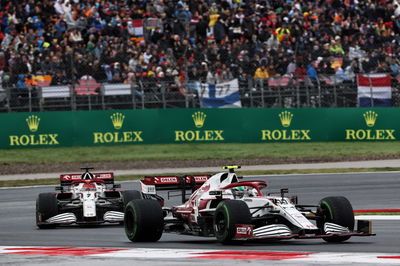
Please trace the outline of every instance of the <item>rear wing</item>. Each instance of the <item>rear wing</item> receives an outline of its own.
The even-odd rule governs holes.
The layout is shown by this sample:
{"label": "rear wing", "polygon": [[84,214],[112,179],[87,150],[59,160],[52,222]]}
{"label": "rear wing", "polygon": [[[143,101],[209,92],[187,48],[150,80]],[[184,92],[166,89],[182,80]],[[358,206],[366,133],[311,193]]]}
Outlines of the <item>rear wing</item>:
{"label": "rear wing", "polygon": [[185,175],[183,176],[146,176],[140,181],[141,189],[142,193],[146,194],[155,195],[157,191],[166,190],[181,190],[183,195],[185,195],[187,189],[193,192],[199,188],[203,184],[212,176],[210,175]]}
{"label": "rear wing", "polygon": [[[61,186],[70,186],[74,181],[78,181],[83,180],[82,178],[82,174],[64,174],[60,175],[60,182]],[[114,184],[114,177],[113,173],[92,173],[94,177],[92,180],[95,181],[103,182],[106,184]]]}

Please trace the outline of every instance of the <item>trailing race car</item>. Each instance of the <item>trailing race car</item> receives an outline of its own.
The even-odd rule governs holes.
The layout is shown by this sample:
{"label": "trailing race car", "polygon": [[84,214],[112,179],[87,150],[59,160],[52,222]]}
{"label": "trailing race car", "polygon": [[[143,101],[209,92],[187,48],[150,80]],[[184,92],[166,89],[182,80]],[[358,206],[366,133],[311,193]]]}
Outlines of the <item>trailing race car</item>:
{"label": "trailing race car", "polygon": [[[288,189],[282,189],[277,193],[264,194],[267,184],[263,181],[246,181],[240,182],[234,171],[239,166],[227,166],[228,172],[218,173],[212,176],[157,176],[145,177],[141,182],[141,189],[145,199],[131,200],[125,209],[124,220],[126,236],[132,241],[158,241],[164,232],[170,232],[209,237],[215,237],[220,243],[232,243],[245,240],[266,239],[304,239],[321,238],[328,242],[342,242],[353,236],[371,236],[371,221],[358,221],[357,230],[354,230],[355,222],[352,206],[346,198],[341,196],[327,197],[321,200],[318,205],[301,205],[297,203],[297,196],[287,196]],[[162,207],[165,200],[155,193],[160,190],[168,190],[169,195],[174,190],[181,191],[182,205],[170,207]],[[193,191],[188,200],[184,199],[188,189]]]}
{"label": "trailing race car", "polygon": [[94,168],[80,168],[86,171],[82,174],[64,174],[60,176],[60,181],[61,185],[55,188],[61,192],[47,193],[40,193],[36,201],[36,221],[37,225],[40,229],[49,228],[53,228],[59,225],[72,224],[98,224],[107,222],[110,223],[123,223],[124,209],[129,201],[142,198],[142,194],[138,191],[133,190],[123,191],[119,191],[115,190],[121,186],[114,184],[114,178],[113,173],[92,173],[88,171]]}

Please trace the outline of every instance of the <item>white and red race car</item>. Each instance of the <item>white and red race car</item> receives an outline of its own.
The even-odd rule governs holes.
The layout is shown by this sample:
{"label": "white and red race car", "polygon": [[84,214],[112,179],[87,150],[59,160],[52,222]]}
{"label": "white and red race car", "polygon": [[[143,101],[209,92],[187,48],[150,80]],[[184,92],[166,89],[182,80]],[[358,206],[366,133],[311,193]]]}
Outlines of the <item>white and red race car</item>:
{"label": "white and red race car", "polygon": [[[304,239],[321,238],[328,242],[342,242],[353,236],[372,236],[371,229],[371,222],[359,220],[357,226],[357,230],[354,230],[355,222],[353,210],[349,201],[344,197],[327,197],[321,200],[318,205],[298,205],[296,196],[287,196],[288,189],[282,189],[277,193],[265,194],[266,182],[262,181],[240,181],[234,170],[237,166],[227,166],[228,171],[209,176],[205,175],[169,176],[149,176],[141,180],[141,188],[144,198],[130,201],[125,209],[124,221],[126,236],[132,241],[156,241],[160,239],[163,232],[169,232],[209,237],[215,237],[220,243],[233,243],[238,241],[262,239]],[[168,190],[169,193],[177,190],[181,192],[182,204],[177,206],[164,207],[164,199],[156,193],[161,190]],[[188,200],[185,199],[187,190],[193,191]]]}
{"label": "white and red race car", "polygon": [[124,209],[129,201],[142,198],[142,194],[138,191],[134,190],[122,191],[115,190],[121,186],[114,184],[114,177],[113,173],[92,173],[88,171],[94,168],[81,168],[86,171],[82,174],[64,174],[60,176],[60,184],[62,185],[55,188],[61,192],[47,193],[40,193],[36,201],[36,221],[37,225],[40,229],[49,228],[53,228],[60,225],[73,224],[86,224],[115,223],[123,223]]}

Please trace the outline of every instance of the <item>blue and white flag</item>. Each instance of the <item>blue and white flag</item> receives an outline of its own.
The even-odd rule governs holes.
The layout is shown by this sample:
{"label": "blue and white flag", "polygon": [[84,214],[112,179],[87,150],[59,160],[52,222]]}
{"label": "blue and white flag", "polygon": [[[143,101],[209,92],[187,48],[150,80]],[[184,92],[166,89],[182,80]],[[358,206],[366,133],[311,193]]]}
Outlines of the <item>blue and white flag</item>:
{"label": "blue and white flag", "polygon": [[202,107],[207,108],[227,108],[232,107],[236,108],[241,107],[241,102],[238,83],[238,79],[234,79],[228,82],[216,84],[201,84],[199,94]]}

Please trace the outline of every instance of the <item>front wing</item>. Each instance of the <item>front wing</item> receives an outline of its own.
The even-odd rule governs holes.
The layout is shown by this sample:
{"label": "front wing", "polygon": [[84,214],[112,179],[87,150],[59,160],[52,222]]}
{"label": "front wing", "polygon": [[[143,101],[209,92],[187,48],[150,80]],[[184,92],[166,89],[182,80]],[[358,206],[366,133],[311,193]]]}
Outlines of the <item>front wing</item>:
{"label": "front wing", "polygon": [[124,213],[117,211],[107,211],[101,216],[91,217],[89,218],[83,217],[72,212],[67,212],[56,215],[47,219],[43,221],[39,218],[36,225],[59,225],[82,224],[91,224],[114,223],[118,223],[123,222],[124,218]]}
{"label": "front wing", "polygon": [[[332,234],[312,235],[300,235],[296,234],[285,236],[263,236],[247,238],[245,239],[249,240],[254,239],[254,240],[259,239],[310,239],[327,238],[341,236],[345,237],[346,236],[374,236],[377,234],[371,233],[366,233],[350,232],[352,233]],[[244,238],[234,238],[238,240],[239,240]]]}
{"label": "front wing", "polygon": [[[287,226],[283,225],[273,225],[265,226],[261,228],[254,229],[252,225],[239,224],[235,225],[235,229],[236,233],[234,239],[237,240],[244,240],[273,239],[307,239],[330,238],[338,237],[367,236],[372,236],[376,235],[372,231],[371,221],[359,220],[357,226],[357,231],[350,231],[346,228],[342,227],[343,229],[342,231],[331,232],[322,234],[315,233],[293,234]],[[342,226],[336,226],[339,228]]]}

